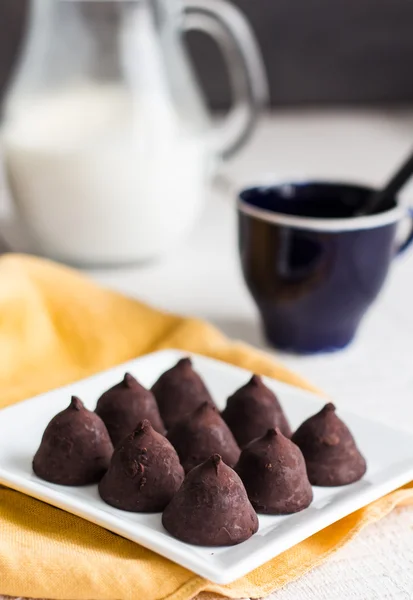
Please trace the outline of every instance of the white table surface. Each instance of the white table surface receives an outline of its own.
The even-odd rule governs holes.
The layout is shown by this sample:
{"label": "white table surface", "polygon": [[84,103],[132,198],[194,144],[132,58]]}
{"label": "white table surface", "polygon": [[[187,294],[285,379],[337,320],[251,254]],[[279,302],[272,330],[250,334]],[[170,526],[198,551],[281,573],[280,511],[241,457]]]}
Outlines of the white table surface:
{"label": "white table surface", "polygon": [[[89,272],[99,282],[168,310],[208,319],[232,337],[265,348],[255,307],[242,281],[237,256],[234,199],[231,189],[271,173],[280,178],[314,176],[348,179],[380,185],[413,145],[413,110],[320,111],[287,111],[266,119],[248,148],[225,168],[229,183],[214,191],[203,216],[190,238],[160,263],[141,267]],[[365,320],[355,342],[344,352],[312,357],[282,356],[284,362],[330,394],[337,405],[413,432],[413,247],[411,252],[396,260],[385,289]],[[323,565],[275,594],[276,600],[336,600],[344,598],[365,600],[413,598],[413,509],[399,509],[378,524],[371,526]],[[409,188],[413,205],[413,187]]]}

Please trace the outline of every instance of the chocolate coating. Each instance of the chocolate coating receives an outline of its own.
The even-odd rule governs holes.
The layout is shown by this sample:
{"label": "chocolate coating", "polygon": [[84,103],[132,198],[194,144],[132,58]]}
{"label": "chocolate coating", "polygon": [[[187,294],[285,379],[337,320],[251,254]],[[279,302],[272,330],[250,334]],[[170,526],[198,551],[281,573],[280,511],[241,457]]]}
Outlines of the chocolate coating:
{"label": "chocolate coating", "polygon": [[252,505],[258,513],[278,515],[284,515],[298,512],[308,507],[313,500],[313,492],[307,474],[304,458],[299,448],[276,428],[269,430],[263,437],[253,441],[242,451],[236,470],[243,482]]}
{"label": "chocolate coating", "polygon": [[366,473],[366,462],[357,447],[353,437],[346,425],[337,417],[334,404],[329,403],[318,413],[305,421],[297,430],[291,440],[299,446],[305,458],[309,480],[313,485],[324,486],[339,486],[349,484],[360,479]]}
{"label": "chocolate coating", "polygon": [[152,390],[156,398],[161,416],[168,430],[173,425],[191,413],[202,404],[207,401],[211,406],[215,406],[212,398],[201,377],[193,370],[191,360],[188,358],[180,359],[174,367],[162,374],[155,384],[153,385]]}
{"label": "chocolate coating", "polygon": [[113,451],[113,446],[106,428],[99,416],[85,408],[79,398],[73,396],[69,407],[54,417],[47,426],[42,438],[40,446],[34,457],[33,464],[33,470],[37,476],[47,481],[57,484],[71,486],[80,486],[98,482],[103,476],[108,468]]}
{"label": "chocolate coating", "polygon": [[162,522],[166,530],[172,535],[182,541],[191,544],[209,546],[224,546],[238,544],[250,538],[258,529],[258,518],[248,499],[247,494],[240,478],[233,470],[224,463],[219,455],[214,455],[206,461],[192,470],[186,477],[181,487],[163,513]]}
{"label": "chocolate coating", "polygon": [[285,415],[279,402],[275,395],[263,382],[259,376],[254,375],[248,383],[236,391],[232,396],[228,398],[226,407],[222,414],[222,416],[228,425],[241,448],[245,447],[251,441],[263,436],[272,427],[278,427],[286,437],[291,437],[291,430]]}
{"label": "chocolate coating", "polygon": [[167,439],[155,431],[148,420],[143,420],[137,427],[125,440],[118,445],[114,452],[109,469],[99,484],[99,492],[102,499],[108,504],[122,510],[134,512],[160,512],[165,508],[179,488],[184,478],[184,472],[174,449]]}
{"label": "chocolate coating", "polygon": [[177,451],[185,472],[189,472],[192,468],[202,463],[213,454],[220,454],[224,462],[231,467],[235,467],[240,455],[240,450],[230,430],[219,414],[216,408],[206,402],[193,413],[175,425],[168,433],[167,437]]}
{"label": "chocolate coating", "polygon": [[110,436],[115,447],[119,443],[129,434],[134,430],[137,424],[144,419],[148,419],[155,431],[164,434],[165,430],[154,395],[140,384],[132,375],[126,373],[123,380],[108,390],[99,398],[95,411],[103,420],[108,430]]}

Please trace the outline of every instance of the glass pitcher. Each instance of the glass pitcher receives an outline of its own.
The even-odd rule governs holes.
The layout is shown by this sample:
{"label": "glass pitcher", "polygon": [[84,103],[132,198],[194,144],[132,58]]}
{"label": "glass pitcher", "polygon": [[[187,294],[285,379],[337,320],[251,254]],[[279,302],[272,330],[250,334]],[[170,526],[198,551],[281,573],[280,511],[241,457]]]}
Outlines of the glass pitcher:
{"label": "glass pitcher", "polygon": [[[3,117],[2,144],[8,182],[17,211],[40,253],[65,261],[82,265],[115,264],[152,259],[166,252],[190,230],[202,207],[208,183],[219,160],[229,158],[247,141],[267,96],[266,80],[260,53],[250,28],[237,9],[221,0],[191,0],[184,5],[178,0],[34,0],[23,52],[6,98]],[[202,30],[215,38],[226,60],[233,90],[234,104],[222,126],[213,128],[188,57],[183,38],[188,29]]]}

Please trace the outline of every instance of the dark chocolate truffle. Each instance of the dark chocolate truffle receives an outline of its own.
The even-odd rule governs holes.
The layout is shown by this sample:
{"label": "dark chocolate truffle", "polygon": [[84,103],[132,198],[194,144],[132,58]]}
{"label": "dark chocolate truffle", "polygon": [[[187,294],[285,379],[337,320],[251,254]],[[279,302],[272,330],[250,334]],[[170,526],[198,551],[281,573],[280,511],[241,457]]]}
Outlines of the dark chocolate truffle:
{"label": "dark chocolate truffle", "polygon": [[307,474],[304,458],[299,448],[276,428],[268,431],[263,437],[253,441],[242,451],[236,470],[243,482],[252,505],[258,513],[278,515],[285,515],[301,511],[309,506],[313,498],[313,492]]}
{"label": "dark chocolate truffle", "polygon": [[188,358],[180,359],[174,367],[162,374],[155,384],[153,385],[152,390],[156,398],[161,416],[168,430],[173,425],[192,412],[202,404],[207,401],[211,406],[215,406],[210,394],[200,376],[193,370],[191,360]]}
{"label": "dark chocolate truffle", "polygon": [[42,438],[41,444],[33,460],[33,469],[37,476],[52,483],[71,486],[80,486],[98,482],[103,476],[108,468],[113,451],[113,446],[106,428],[100,417],[93,412],[86,409],[78,397],[72,397],[69,407],[54,417],[47,426]]}
{"label": "dark chocolate truffle", "polygon": [[148,420],[143,420],[137,427],[125,440],[118,445],[114,452],[109,469],[99,484],[99,492],[102,499],[108,504],[122,510],[134,512],[160,512],[165,508],[179,488],[184,478],[184,472],[174,449],[167,439],[155,431]]}
{"label": "dark chocolate truffle", "polygon": [[232,432],[240,447],[244,447],[253,440],[263,436],[272,427],[278,427],[286,437],[291,437],[291,430],[280,404],[276,396],[263,382],[259,376],[254,375],[248,383],[236,391],[232,396],[228,398],[227,405],[222,415]]}
{"label": "dark chocolate truffle", "polygon": [[353,437],[346,425],[337,417],[334,404],[329,403],[318,413],[305,421],[297,430],[291,440],[299,446],[305,458],[309,480],[313,485],[324,486],[339,486],[349,484],[360,479],[366,473],[366,464],[365,460],[358,450]]}
{"label": "dark chocolate truffle", "polygon": [[169,431],[167,436],[177,452],[186,473],[193,468],[202,463],[213,454],[220,454],[224,462],[231,467],[235,467],[240,455],[240,450],[230,430],[219,414],[216,408],[206,402],[194,412],[178,423]]}
{"label": "dark chocolate truffle", "polygon": [[95,412],[102,418],[108,430],[114,446],[123,441],[125,437],[133,431],[138,423],[144,419],[148,419],[155,431],[164,434],[165,430],[154,395],[140,384],[132,375],[126,373],[123,380],[105,392],[98,401]]}
{"label": "dark chocolate truffle", "polygon": [[219,455],[214,455],[202,464],[194,468],[186,477],[181,487],[163,513],[162,522],[166,530],[172,535],[182,541],[191,544],[207,546],[226,546],[238,544],[250,538],[258,529],[258,518],[248,499],[246,491],[240,478],[233,470],[224,463]]}

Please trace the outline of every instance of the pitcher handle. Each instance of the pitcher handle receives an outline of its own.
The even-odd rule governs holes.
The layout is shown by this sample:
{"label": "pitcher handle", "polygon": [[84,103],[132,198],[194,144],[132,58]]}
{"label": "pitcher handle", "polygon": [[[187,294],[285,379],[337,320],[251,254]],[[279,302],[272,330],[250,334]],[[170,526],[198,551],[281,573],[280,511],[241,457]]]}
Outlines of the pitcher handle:
{"label": "pitcher handle", "polygon": [[259,47],[252,29],[246,19],[238,9],[224,0],[185,0],[186,23],[185,30],[197,30],[209,34],[216,42],[220,49],[227,64],[234,101],[233,106],[223,124],[216,147],[216,152],[224,159],[228,159],[238,152],[249,139],[255,128],[259,115],[268,103],[269,94],[267,78],[263,61]]}

